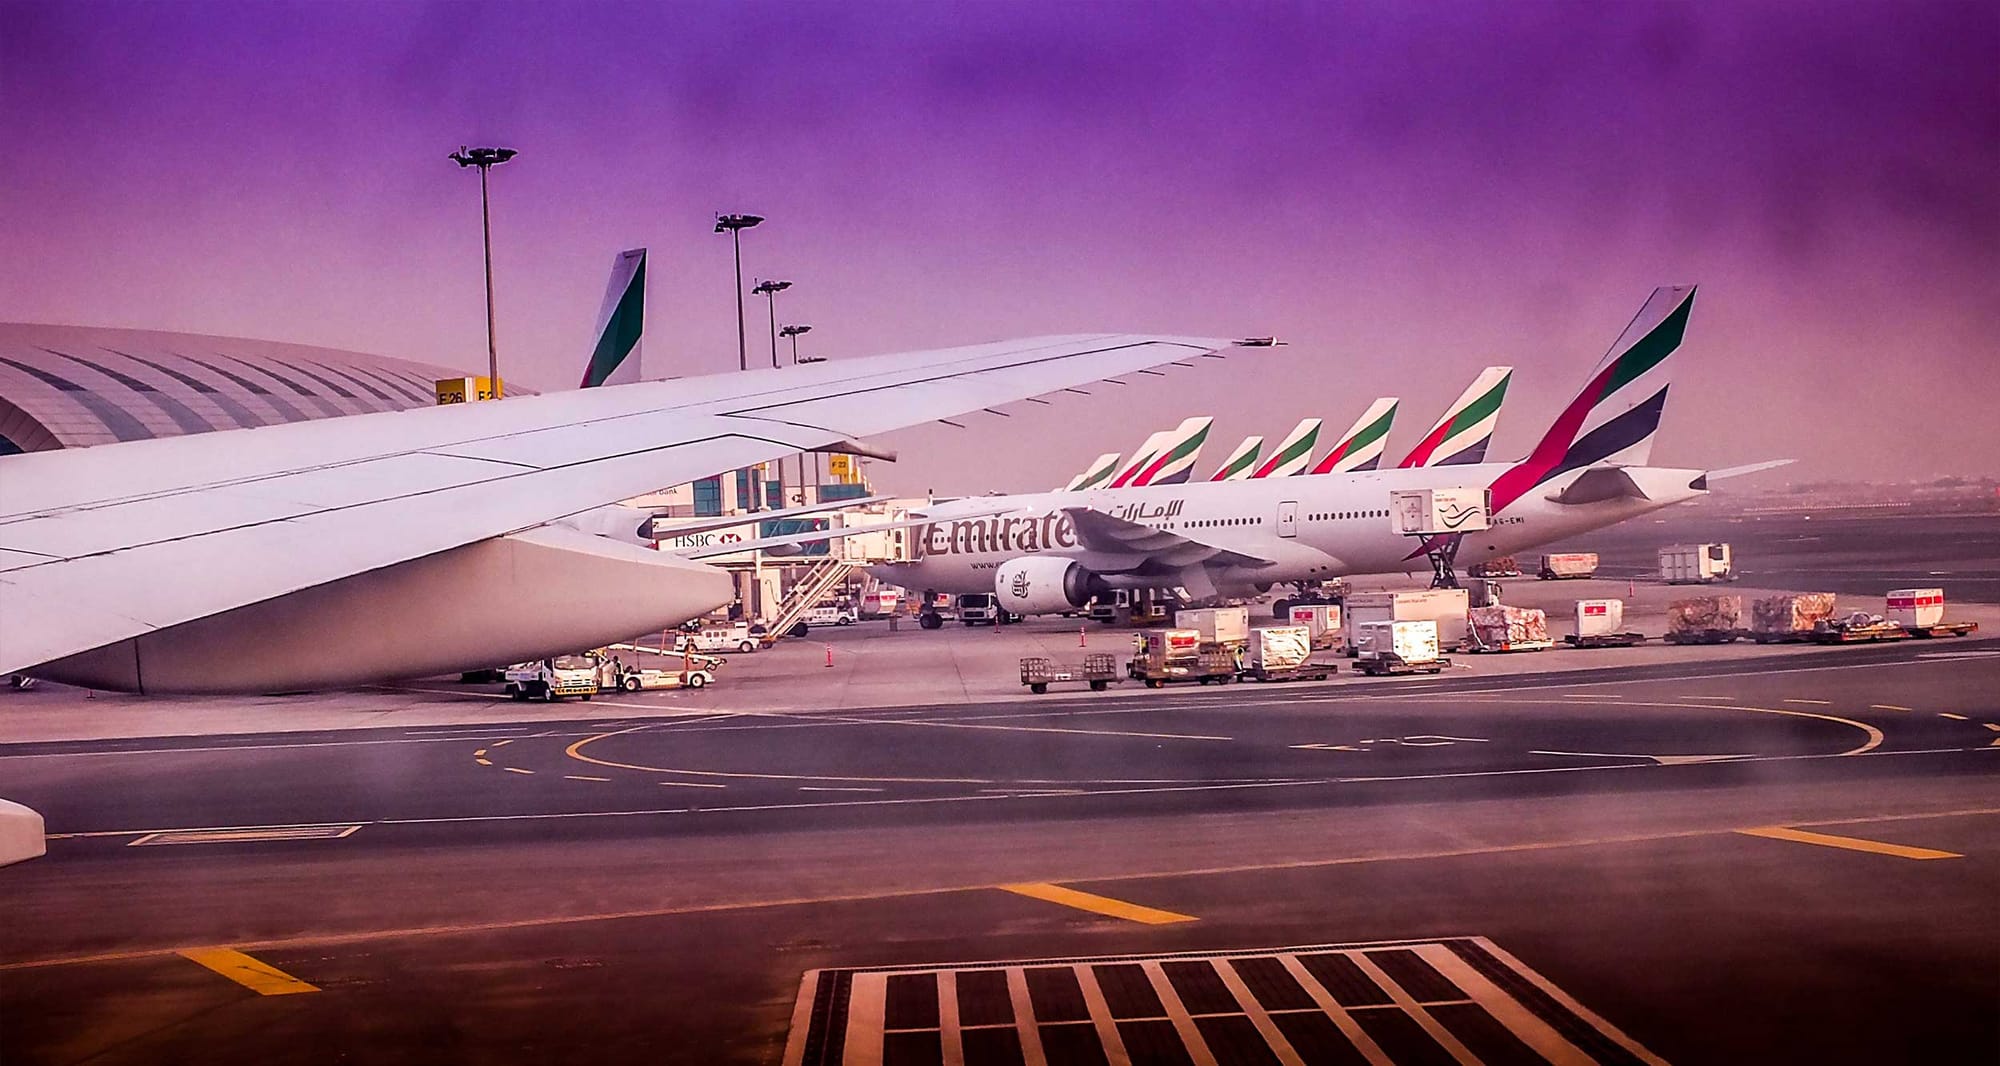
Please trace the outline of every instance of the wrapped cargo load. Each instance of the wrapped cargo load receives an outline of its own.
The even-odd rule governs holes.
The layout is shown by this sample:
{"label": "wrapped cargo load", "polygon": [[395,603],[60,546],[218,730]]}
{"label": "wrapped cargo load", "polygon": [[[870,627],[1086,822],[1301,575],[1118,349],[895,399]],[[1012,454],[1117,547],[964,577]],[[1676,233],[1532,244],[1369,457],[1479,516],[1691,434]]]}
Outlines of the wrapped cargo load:
{"label": "wrapped cargo load", "polygon": [[1674,601],[1669,606],[1667,639],[1676,642],[1719,640],[1725,642],[1734,639],[1742,620],[1742,597],[1733,595],[1698,597]]}
{"label": "wrapped cargo load", "polygon": [[1802,638],[1811,633],[1820,622],[1832,619],[1835,609],[1835,593],[1805,593],[1759,598],[1752,603],[1752,633],[1761,639],[1782,638]]}
{"label": "wrapped cargo load", "polygon": [[1473,608],[1468,611],[1468,623],[1473,635],[1474,647],[1498,650],[1548,646],[1550,642],[1545,611],[1500,605]]}

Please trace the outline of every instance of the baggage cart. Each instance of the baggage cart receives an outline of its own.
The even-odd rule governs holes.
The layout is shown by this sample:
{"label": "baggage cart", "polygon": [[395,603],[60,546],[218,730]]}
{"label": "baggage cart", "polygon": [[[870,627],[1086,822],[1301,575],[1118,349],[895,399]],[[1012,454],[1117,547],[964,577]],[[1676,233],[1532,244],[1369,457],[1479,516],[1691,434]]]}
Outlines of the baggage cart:
{"label": "baggage cart", "polygon": [[1023,657],[1019,661],[1021,683],[1037,695],[1046,693],[1050,684],[1073,682],[1083,683],[1092,691],[1103,691],[1119,680],[1116,658],[1112,653],[1092,653],[1085,656],[1080,667],[1057,666],[1049,657]]}
{"label": "baggage cart", "polygon": [[1333,675],[1335,668],[1329,664],[1314,663],[1311,659],[1312,637],[1309,626],[1266,626],[1251,630],[1240,677],[1263,682],[1325,680]]}

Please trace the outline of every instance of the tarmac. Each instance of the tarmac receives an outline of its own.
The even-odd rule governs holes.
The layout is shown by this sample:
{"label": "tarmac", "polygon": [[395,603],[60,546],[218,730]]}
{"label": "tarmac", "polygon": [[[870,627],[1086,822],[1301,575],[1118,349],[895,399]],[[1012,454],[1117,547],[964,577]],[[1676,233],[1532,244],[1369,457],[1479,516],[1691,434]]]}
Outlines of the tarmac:
{"label": "tarmac", "polygon": [[[1465,656],[1444,676],[1262,685],[1026,693],[1014,673],[1019,655],[1123,649],[1125,633],[1056,619],[996,629],[836,627],[730,663],[717,687],[529,705],[449,680],[301,697],[142,699],[47,686],[0,693],[0,792],[48,816],[49,855],[0,871],[0,1062],[13,1063],[297,1062],[1078,1063],[1989,1063],[2000,1039],[2000,641],[2000,608],[1954,601],[1951,615],[1983,622],[1980,637],[1845,647],[1747,644]],[[1538,605],[1629,593],[1633,627],[1657,635],[1669,599],[1716,590],[1671,589],[1638,581],[1508,582],[1509,602]]]}

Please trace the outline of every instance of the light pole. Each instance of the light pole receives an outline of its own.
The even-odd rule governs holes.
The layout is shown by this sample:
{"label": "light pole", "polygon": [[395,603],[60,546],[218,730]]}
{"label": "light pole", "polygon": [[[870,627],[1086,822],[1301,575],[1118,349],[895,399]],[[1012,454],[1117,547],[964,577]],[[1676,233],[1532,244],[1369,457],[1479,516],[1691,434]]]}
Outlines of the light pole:
{"label": "light pole", "polygon": [[750,214],[731,213],[717,215],[714,232],[719,233],[728,232],[732,237],[735,261],[735,291],[739,340],[739,369],[747,369],[747,355],[741,275],[740,232],[745,229],[752,228],[765,221],[764,217]]}
{"label": "light pole", "polygon": [[779,335],[790,339],[791,345],[792,364],[796,365],[800,362],[797,350],[797,337],[811,331],[813,327],[808,324],[797,324],[795,325],[787,325],[779,330]]}
{"label": "light pole", "polygon": [[766,295],[769,306],[771,335],[771,355],[773,368],[778,368],[779,364],[776,345],[778,335],[775,319],[775,294],[791,287],[792,282],[785,280],[774,280],[766,279],[759,282],[751,291],[755,294]]}
{"label": "light pole", "polygon": [[497,364],[489,204],[488,191],[488,172],[492,167],[507,162],[519,153],[514,149],[501,147],[485,147],[472,149],[463,146],[448,157],[462,167],[477,167],[480,177],[489,363],[489,388],[494,399],[502,398],[503,387]]}
{"label": "light pole", "polygon": [[[796,366],[799,362],[797,346],[799,336],[810,331],[813,327],[808,324],[788,324],[778,331],[778,335],[788,338],[791,343],[792,364]],[[807,460],[806,453],[801,452],[799,457],[800,473],[800,490],[802,503],[816,503],[818,500],[809,500],[805,497],[807,480],[805,471]],[[813,461],[813,483],[816,495],[817,485],[818,461],[815,454]]]}

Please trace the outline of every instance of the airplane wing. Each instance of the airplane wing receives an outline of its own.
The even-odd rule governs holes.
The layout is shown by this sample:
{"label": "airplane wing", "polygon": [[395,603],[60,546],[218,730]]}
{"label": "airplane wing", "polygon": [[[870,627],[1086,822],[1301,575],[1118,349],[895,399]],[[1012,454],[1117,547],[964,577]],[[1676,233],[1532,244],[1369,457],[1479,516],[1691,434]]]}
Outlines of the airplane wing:
{"label": "airplane wing", "polygon": [[1274,561],[1217,547],[1170,532],[1115,517],[1090,508],[1071,507],[1063,509],[1074,525],[1080,545],[1087,551],[1108,556],[1143,557],[1143,568],[1148,570],[1181,569],[1198,565],[1261,567],[1275,565]]}
{"label": "airplane wing", "polygon": [[532,527],[658,488],[933,419],[1072,387],[1221,349],[1228,341],[1136,335],[1050,337],[352,417],[13,456],[0,460],[0,673],[16,671],[162,629]]}

